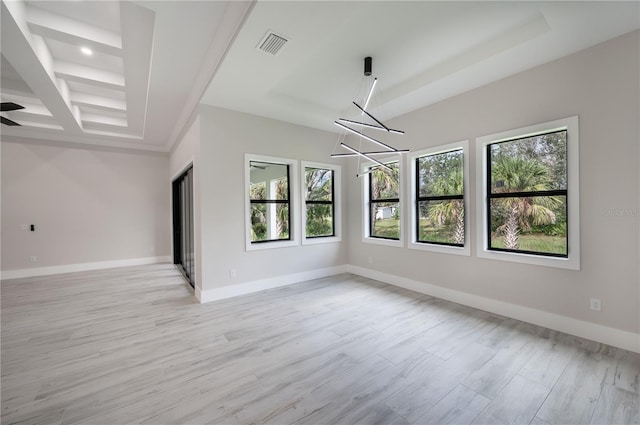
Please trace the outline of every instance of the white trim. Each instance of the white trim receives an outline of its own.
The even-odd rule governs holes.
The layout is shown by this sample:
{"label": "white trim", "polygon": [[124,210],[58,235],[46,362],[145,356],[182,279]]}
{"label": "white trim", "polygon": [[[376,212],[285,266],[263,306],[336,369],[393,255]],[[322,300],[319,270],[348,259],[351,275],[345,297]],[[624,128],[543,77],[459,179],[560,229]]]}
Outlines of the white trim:
{"label": "white trim", "polygon": [[196,290],[196,294],[201,303],[205,303],[234,297],[262,291],[269,289],[276,288],[320,278],[346,273],[348,265],[341,265],[285,275],[232,285],[225,286],[203,291]]}
{"label": "white trim", "polygon": [[200,303],[203,303],[202,298],[202,291],[201,289],[197,284],[194,289],[194,294],[197,299]]}
{"label": "white trim", "polygon": [[[514,262],[574,270],[580,270],[580,220],[579,187],[579,120],[577,116],[566,118],[476,138],[476,172],[478,176],[476,183],[476,200],[479,206],[476,213],[476,234],[477,256],[481,258]],[[568,258],[560,258],[526,254],[493,251],[488,249],[488,238],[485,219],[487,213],[486,196],[486,147],[490,144],[515,138],[532,136],[538,134],[567,129],[567,171],[568,191],[567,196],[568,220]]]}
{"label": "white trim", "polygon": [[475,308],[537,325],[554,330],[635,352],[640,353],[640,334],[630,332],[544,311],[505,302],[426,283],[373,270],[363,268],[358,266],[348,265],[347,272],[383,282],[390,285],[395,286]]}
{"label": "white trim", "polygon": [[42,267],[25,269],[18,269],[2,271],[2,280],[30,277],[33,277],[94,270],[131,266],[140,265],[144,265],[160,263],[171,263],[171,256],[159,256],[153,257],[129,259],[88,263],[70,264],[66,265]]}
{"label": "white trim", "polygon": [[[298,160],[276,157],[245,153],[244,163],[245,175],[244,197],[245,199],[245,245],[246,251],[253,251],[298,246],[300,243],[300,222],[298,214],[300,207],[298,183]],[[260,243],[251,243],[251,225],[250,221],[251,213],[251,205],[249,195],[251,181],[250,180],[250,161],[287,165],[290,166],[288,181],[290,197],[289,202],[290,226],[289,232],[290,240],[276,241],[271,241]]]}
{"label": "white trim", "polygon": [[[397,159],[387,160],[380,161],[386,164],[390,164],[396,162],[398,163],[399,187],[398,195],[399,199],[398,207],[400,208],[399,231],[399,239],[397,240],[373,237],[369,236],[369,222],[370,218],[369,203],[369,184],[371,173],[368,173],[361,178],[361,225],[362,242],[365,243],[403,248],[405,245],[404,241],[406,210],[405,212],[404,193],[404,186],[405,182],[404,177],[404,155]],[[363,162],[359,171],[364,173],[368,171],[370,167],[377,165],[371,162]]]}
{"label": "white trim", "polygon": [[[342,202],[341,179],[341,165],[312,162],[303,160],[300,167],[301,173],[301,183],[301,222],[300,226],[302,241],[302,245],[307,245],[340,242],[342,233],[342,211],[341,206]],[[333,171],[333,189],[334,227],[334,236],[329,237],[307,238],[306,233],[306,188],[304,183],[306,178],[306,167],[318,169],[328,169]]]}
{"label": "white trim", "polygon": [[[442,253],[470,256],[471,237],[470,224],[469,181],[469,144],[467,139],[462,141],[448,144],[413,152],[409,155],[408,160],[410,164],[409,169],[410,174],[409,177],[410,183],[407,188],[408,192],[407,198],[411,201],[408,207],[409,227],[410,235],[408,238],[408,248],[412,249]],[[440,245],[431,243],[417,242],[416,209],[416,165],[415,160],[420,157],[460,150],[461,148],[463,152],[463,176],[464,220],[465,242],[463,247]]]}
{"label": "white trim", "polygon": [[170,179],[170,183],[172,183],[186,171],[189,167],[193,167],[194,165],[194,156],[191,156],[190,158],[186,160],[183,166],[179,168],[179,171],[175,173],[174,174]]}

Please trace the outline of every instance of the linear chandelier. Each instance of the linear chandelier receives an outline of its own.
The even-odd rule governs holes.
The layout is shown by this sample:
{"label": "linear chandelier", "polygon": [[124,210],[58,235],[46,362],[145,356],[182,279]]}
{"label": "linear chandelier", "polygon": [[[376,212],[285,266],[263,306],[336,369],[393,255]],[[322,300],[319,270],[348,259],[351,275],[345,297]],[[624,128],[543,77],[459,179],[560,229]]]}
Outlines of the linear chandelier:
{"label": "linear chandelier", "polygon": [[[365,129],[369,129],[383,132],[388,134],[403,135],[405,131],[390,128],[368,111],[378,80],[374,78],[368,91],[364,98],[364,107],[355,101],[351,102],[356,107],[355,111],[360,115],[362,121],[354,119],[339,118],[333,123],[343,130],[341,137],[336,146],[339,145],[349,152],[343,153],[332,153],[330,157],[356,157],[363,158],[375,164],[374,168],[381,167],[391,170],[389,166],[378,160],[372,157],[375,156],[393,154],[402,154],[410,151],[407,149],[398,149],[371,136],[364,133]],[[345,143],[347,133],[353,134],[359,138],[360,142],[359,150]],[[366,78],[372,75],[372,58],[367,56],[364,60],[364,74]],[[383,150],[366,151],[362,149],[363,140],[374,144]],[[372,168],[367,172],[358,174],[358,177],[368,174],[374,169]]]}

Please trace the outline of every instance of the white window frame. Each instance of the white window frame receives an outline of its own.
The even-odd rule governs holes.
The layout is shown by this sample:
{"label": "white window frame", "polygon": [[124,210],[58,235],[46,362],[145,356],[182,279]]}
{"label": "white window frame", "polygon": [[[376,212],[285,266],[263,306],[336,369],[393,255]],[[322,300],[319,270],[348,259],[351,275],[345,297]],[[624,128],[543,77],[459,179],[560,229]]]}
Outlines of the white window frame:
{"label": "white window frame", "polygon": [[[305,161],[301,161],[301,182],[300,186],[301,212],[301,226],[302,244],[307,245],[340,242],[342,239],[342,217],[341,202],[342,198],[341,185],[341,165]],[[325,169],[333,170],[333,205],[334,235],[332,236],[307,238],[306,233],[306,189],[304,184],[306,177],[306,168]]]}
{"label": "white window frame", "polygon": [[[580,270],[580,221],[579,198],[579,120],[576,116],[561,119],[476,138],[477,151],[476,156],[477,171],[476,198],[479,205],[476,217],[477,247],[477,254],[479,258],[498,260],[574,270]],[[567,130],[567,206],[568,212],[567,221],[568,243],[568,258],[553,257],[531,254],[492,251],[488,249],[489,237],[486,224],[487,208],[486,192],[487,188],[486,174],[487,174],[486,152],[489,145],[495,143],[512,139],[528,137],[560,130]]]}
{"label": "white window frame", "polygon": [[369,203],[369,185],[370,173],[367,172],[370,167],[378,165],[372,162],[361,163],[361,167],[360,172],[366,174],[360,178],[361,180],[362,232],[362,242],[372,244],[396,247],[405,247],[405,227],[404,222],[407,215],[405,210],[404,193],[404,164],[405,160],[404,155],[393,159],[380,160],[383,164],[398,162],[399,185],[400,185],[398,196],[399,196],[399,206],[401,210],[399,217],[399,239],[397,240],[372,237],[369,234],[369,222],[370,218]]}
{"label": "white window frame", "polygon": [[[245,209],[245,245],[246,251],[251,251],[289,247],[300,245],[300,232],[298,210],[299,212],[299,195],[298,180],[295,176],[299,176],[298,167],[298,160],[276,157],[245,153],[245,183],[244,187]],[[289,165],[289,190],[290,196],[289,203],[290,225],[290,240],[278,240],[255,243],[251,243],[251,206],[249,194],[251,182],[250,179],[250,163],[253,161],[285,165]]]}
{"label": "white window frame", "polygon": [[[413,152],[409,155],[410,169],[410,184],[408,188],[408,194],[407,198],[411,200],[409,216],[410,223],[409,227],[410,235],[408,239],[408,248],[413,249],[440,253],[470,256],[471,236],[470,225],[470,221],[471,212],[469,204],[469,143],[467,139],[462,141],[448,144]],[[419,242],[417,239],[417,202],[416,191],[418,183],[416,180],[416,159],[422,157],[454,151],[462,149],[463,155],[463,185],[465,237],[465,242],[463,247],[443,245],[426,242]]]}

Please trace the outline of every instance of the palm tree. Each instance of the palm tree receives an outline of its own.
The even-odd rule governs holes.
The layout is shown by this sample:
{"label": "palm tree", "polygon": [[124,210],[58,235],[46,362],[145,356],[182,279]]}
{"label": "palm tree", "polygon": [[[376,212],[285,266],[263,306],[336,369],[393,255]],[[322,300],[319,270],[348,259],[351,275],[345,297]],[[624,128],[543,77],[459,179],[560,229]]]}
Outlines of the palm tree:
{"label": "palm tree", "polygon": [[[289,211],[288,204],[276,204],[276,230],[277,238],[280,239],[288,237],[289,233]],[[276,184],[276,199],[288,199],[288,181],[285,179],[279,179]]]}
{"label": "palm tree", "polygon": [[328,169],[312,169],[305,173],[306,195],[305,200],[316,200],[325,199],[332,194],[331,193],[332,188],[331,186],[332,182],[331,177],[332,170]]}
{"label": "palm tree", "polygon": [[[558,197],[547,196],[539,197],[520,197],[498,198],[498,215],[506,215],[502,225],[495,229],[503,235],[504,246],[508,249],[519,249],[519,236],[522,232],[530,231],[533,225],[556,224],[556,215],[554,211],[562,202]],[[534,192],[547,190],[551,187],[552,177],[548,166],[536,160],[519,157],[504,156],[497,159],[492,165],[492,193]]]}
{"label": "palm tree", "polygon": [[[441,226],[454,223],[453,240],[455,244],[464,244],[464,202],[460,199],[453,199],[439,202],[430,206],[427,213],[429,220]],[[463,183],[462,168],[451,168],[447,174],[437,179],[432,185],[432,192],[441,196],[448,195],[458,195],[463,193]]]}
{"label": "palm tree", "polygon": [[397,198],[398,196],[399,180],[397,164],[390,164],[391,170],[382,167],[378,167],[372,170],[371,175],[372,199],[391,198]]}
{"label": "palm tree", "polygon": [[[262,204],[251,204],[251,239],[252,241],[265,239],[266,235],[266,205]],[[250,199],[255,200],[265,200],[266,187],[264,182],[261,183],[251,184],[250,189]]]}
{"label": "palm tree", "polygon": [[[309,168],[305,173],[305,178],[306,190],[305,201],[332,201],[332,193],[333,187],[332,170],[328,169],[321,169]],[[307,236],[318,236],[330,234],[332,230],[332,206],[325,204],[314,204],[310,208],[307,205],[306,214],[306,222],[305,224]]]}
{"label": "palm tree", "polygon": [[[389,202],[379,201],[382,199],[395,199],[399,198],[399,163],[388,164],[391,169],[382,167],[373,169],[370,175],[371,195],[370,204],[372,207],[370,221],[370,230],[372,235],[393,238],[399,238],[399,234],[400,230],[399,221],[400,208],[398,202]],[[385,215],[381,213],[386,208],[390,208],[392,216],[388,219],[384,219]],[[382,221],[386,221],[389,226],[377,225],[378,217],[382,217]]]}

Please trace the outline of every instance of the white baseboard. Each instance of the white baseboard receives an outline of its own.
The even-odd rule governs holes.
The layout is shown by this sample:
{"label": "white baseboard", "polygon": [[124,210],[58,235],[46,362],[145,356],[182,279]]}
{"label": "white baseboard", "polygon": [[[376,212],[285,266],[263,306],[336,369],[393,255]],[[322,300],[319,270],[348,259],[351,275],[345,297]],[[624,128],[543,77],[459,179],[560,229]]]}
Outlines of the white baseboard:
{"label": "white baseboard", "polygon": [[348,272],[416,292],[428,295],[530,323],[583,338],[635,352],[640,352],[640,334],[625,331],[548,312],[501,301],[442,287],[361,267],[352,265],[347,265]]}
{"label": "white baseboard", "polygon": [[200,303],[203,303],[202,298],[202,291],[200,287],[196,284],[194,288],[194,294],[197,299]]}
{"label": "white baseboard", "polygon": [[75,272],[113,268],[128,266],[142,265],[171,262],[171,256],[160,256],[158,257],[152,257],[129,259],[107,261],[99,262],[74,264],[24,269],[5,270],[1,272],[1,280],[41,276]]}
{"label": "white baseboard", "polygon": [[232,285],[225,286],[204,291],[196,290],[196,296],[201,303],[205,303],[261,291],[274,288],[285,286],[310,280],[320,278],[331,276],[347,272],[347,265],[342,265],[296,273]]}

